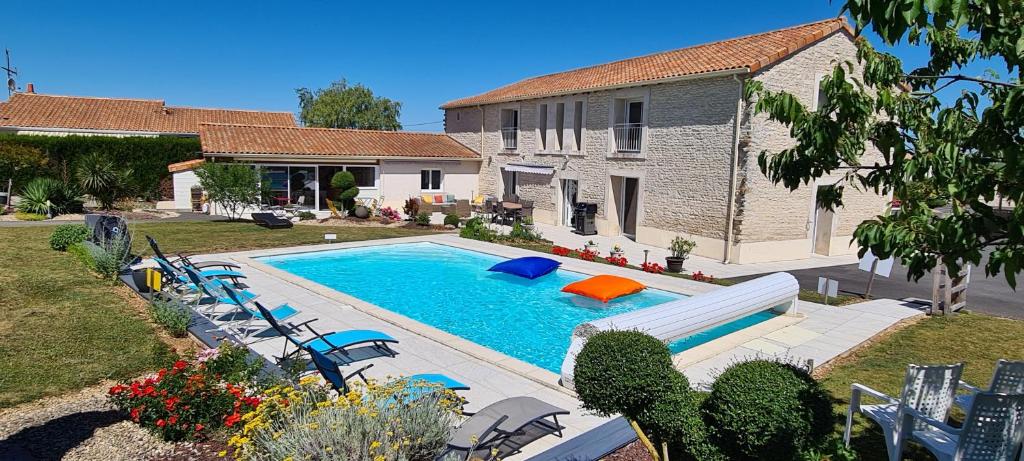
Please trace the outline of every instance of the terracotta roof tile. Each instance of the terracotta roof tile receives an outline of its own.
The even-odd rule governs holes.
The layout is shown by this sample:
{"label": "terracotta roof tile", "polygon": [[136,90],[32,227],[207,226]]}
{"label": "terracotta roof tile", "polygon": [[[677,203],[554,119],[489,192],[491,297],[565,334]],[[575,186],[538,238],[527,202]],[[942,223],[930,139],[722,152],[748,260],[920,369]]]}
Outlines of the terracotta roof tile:
{"label": "terracotta roof tile", "polygon": [[202,124],[199,129],[203,153],[297,155],[353,157],[406,157],[479,159],[480,155],[443,133],[424,133],[393,131],[284,127],[214,124]]}
{"label": "terracotta roof tile", "polygon": [[200,158],[169,164],[168,167],[168,171],[172,173],[177,172],[194,169],[205,162],[205,159]]}
{"label": "terracotta roof tile", "polygon": [[288,126],[295,126],[294,117],[289,113],[240,110],[169,107],[160,100],[81,97],[15,93],[8,102],[0,105],[0,127],[87,129],[98,130],[198,134],[200,123],[237,123]]}
{"label": "terracotta roof tile", "polygon": [[477,95],[448,102],[441,106],[442,109],[500,102],[512,101],[612,87],[651,83],[662,80],[721,71],[745,69],[751,73],[786,57],[800,49],[841,29],[853,33],[844,18],[840,17],[763,33],[669,51],[527,79]]}

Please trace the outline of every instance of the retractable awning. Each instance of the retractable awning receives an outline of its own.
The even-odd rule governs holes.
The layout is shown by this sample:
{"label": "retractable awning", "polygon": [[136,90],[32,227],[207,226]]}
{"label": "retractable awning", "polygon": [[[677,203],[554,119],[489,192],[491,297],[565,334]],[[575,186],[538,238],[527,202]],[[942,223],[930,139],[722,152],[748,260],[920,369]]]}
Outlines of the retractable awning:
{"label": "retractable awning", "polygon": [[551,175],[554,171],[554,167],[544,165],[517,163],[510,163],[503,167],[505,171],[510,171],[535,174]]}

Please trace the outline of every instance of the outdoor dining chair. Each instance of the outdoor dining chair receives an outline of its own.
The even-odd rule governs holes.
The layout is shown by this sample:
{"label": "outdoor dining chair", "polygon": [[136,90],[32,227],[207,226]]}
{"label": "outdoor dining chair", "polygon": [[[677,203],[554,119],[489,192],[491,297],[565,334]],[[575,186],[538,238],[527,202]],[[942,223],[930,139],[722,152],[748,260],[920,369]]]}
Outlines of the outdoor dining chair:
{"label": "outdoor dining chair", "polygon": [[1024,394],[1024,361],[1010,361],[1002,359],[998,360],[988,388],[983,390],[969,384],[960,380],[960,387],[969,393],[956,395],[955,404],[965,411],[971,408],[974,396],[981,392],[999,393],[1012,395],[1017,394]]}
{"label": "outdoor dining chair", "polygon": [[975,394],[962,426],[958,428],[951,427],[943,421],[937,420],[914,410],[906,411],[904,426],[926,424],[929,430],[913,430],[911,439],[925,447],[940,461],[1020,461],[1022,439],[1024,439],[1024,394],[1011,395],[985,392]]}
{"label": "outdoor dining chair", "polygon": [[[882,429],[890,461],[899,461],[909,430],[921,431],[930,429],[927,423],[915,420],[910,427],[904,427],[903,422],[908,410],[913,410],[920,414],[939,421],[946,421],[952,408],[954,397],[963,369],[962,362],[952,365],[922,366],[912,364],[908,365],[903,386],[898,399],[892,397],[858,383],[853,384],[844,434],[844,443],[849,447],[854,414],[860,413],[875,421]],[[882,401],[882,404],[862,405],[861,399],[864,394]]]}

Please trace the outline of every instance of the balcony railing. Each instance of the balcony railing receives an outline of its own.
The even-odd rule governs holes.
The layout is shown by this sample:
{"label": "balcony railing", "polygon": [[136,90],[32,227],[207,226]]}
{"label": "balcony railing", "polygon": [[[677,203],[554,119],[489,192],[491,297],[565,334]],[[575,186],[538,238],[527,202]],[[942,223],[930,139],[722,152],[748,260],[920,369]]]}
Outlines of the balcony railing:
{"label": "balcony railing", "polygon": [[642,123],[621,123],[614,126],[615,139],[617,152],[640,152],[642,139]]}
{"label": "balcony railing", "polygon": [[502,128],[501,131],[503,143],[503,147],[506,149],[516,149],[517,145],[518,132],[518,128],[512,127],[508,128]]}

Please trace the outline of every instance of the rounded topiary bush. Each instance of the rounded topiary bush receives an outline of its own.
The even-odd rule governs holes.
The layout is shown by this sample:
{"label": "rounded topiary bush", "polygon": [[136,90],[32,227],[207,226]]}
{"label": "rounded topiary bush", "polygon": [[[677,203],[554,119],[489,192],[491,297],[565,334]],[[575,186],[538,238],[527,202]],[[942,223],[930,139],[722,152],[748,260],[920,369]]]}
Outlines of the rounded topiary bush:
{"label": "rounded topiary bush", "polygon": [[607,331],[598,333],[590,337],[576,359],[574,374],[575,389],[585,408],[606,416],[620,414],[632,420],[638,420],[646,409],[672,389],[674,376],[680,373],[674,368],[668,348],[660,341],[649,335],[634,331]]}
{"label": "rounded topiary bush", "polygon": [[668,444],[671,460],[723,461],[726,459],[711,438],[711,431],[701,417],[700,406],[706,395],[692,390],[686,377],[681,373],[676,373],[669,378],[667,391],[640,415],[639,424],[659,447],[663,442]]}
{"label": "rounded topiary bush", "polygon": [[444,225],[450,225],[458,227],[460,223],[460,219],[458,215],[454,214],[446,214],[444,218]]}
{"label": "rounded topiary bush", "polygon": [[791,364],[765,360],[755,360],[736,364],[725,370],[713,383],[711,393],[702,406],[707,425],[715,428],[717,445],[731,459],[774,460],[788,460],[799,459],[800,453],[823,444],[828,439],[833,425],[831,400],[820,384],[804,370]]}
{"label": "rounded topiary bush", "polygon": [[64,224],[56,227],[50,237],[49,242],[52,249],[59,251],[66,251],[71,245],[85,241],[91,233],[87,226],[80,224]]}

